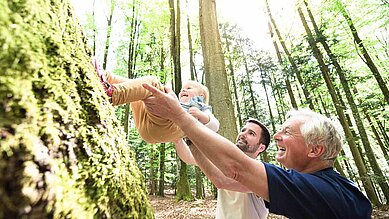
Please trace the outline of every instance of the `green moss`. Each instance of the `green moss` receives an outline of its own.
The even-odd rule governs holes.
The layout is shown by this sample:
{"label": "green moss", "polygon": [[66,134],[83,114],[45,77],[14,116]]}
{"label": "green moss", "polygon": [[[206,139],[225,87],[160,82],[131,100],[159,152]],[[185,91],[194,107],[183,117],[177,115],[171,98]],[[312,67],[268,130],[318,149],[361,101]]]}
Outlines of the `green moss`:
{"label": "green moss", "polygon": [[67,1],[21,0],[17,1],[0,1],[0,67],[2,71],[0,75],[0,186],[0,217],[78,218],[153,218],[153,212],[147,197],[143,178],[134,160],[134,156],[126,144],[123,132],[116,118],[112,107],[104,96],[90,61],[90,53],[81,30]]}

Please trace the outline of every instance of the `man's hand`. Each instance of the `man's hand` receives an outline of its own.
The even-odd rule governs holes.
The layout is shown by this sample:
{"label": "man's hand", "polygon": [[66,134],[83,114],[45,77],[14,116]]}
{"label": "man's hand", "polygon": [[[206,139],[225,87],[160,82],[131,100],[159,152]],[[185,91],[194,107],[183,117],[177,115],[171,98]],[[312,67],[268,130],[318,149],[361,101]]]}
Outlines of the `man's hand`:
{"label": "man's hand", "polygon": [[153,95],[143,100],[148,111],[157,116],[168,119],[174,122],[179,120],[182,115],[186,113],[181,106],[176,95],[174,93],[171,88],[165,87],[165,93],[153,86],[148,84],[141,85],[146,89],[150,91]]}

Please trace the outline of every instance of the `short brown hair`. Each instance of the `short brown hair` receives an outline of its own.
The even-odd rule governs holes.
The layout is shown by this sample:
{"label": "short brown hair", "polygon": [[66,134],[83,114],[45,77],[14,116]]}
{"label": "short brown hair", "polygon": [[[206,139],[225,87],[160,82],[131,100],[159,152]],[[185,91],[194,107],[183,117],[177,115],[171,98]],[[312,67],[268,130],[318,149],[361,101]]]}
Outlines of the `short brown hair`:
{"label": "short brown hair", "polygon": [[267,149],[270,143],[270,135],[269,131],[266,127],[265,125],[264,125],[256,119],[252,118],[250,118],[246,120],[245,123],[253,123],[259,125],[262,130],[261,135],[260,142],[265,145],[265,150]]}

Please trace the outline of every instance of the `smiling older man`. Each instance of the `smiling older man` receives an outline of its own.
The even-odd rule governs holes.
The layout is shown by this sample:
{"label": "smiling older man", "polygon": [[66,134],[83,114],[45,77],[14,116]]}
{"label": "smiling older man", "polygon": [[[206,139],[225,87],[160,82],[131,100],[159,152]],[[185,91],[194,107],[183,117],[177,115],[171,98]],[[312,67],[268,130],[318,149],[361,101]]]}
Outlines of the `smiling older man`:
{"label": "smiling older man", "polygon": [[247,156],[230,141],[214,132],[204,129],[202,124],[182,110],[174,93],[168,88],[165,93],[149,85],[144,84],[145,88],[152,92],[153,96],[144,101],[149,111],[158,116],[171,120],[179,126],[198,149],[225,175],[237,181],[254,193],[263,198],[267,203],[270,212],[293,218],[371,218],[372,208],[370,202],[354,184],[334,171],[332,166],[342,146],[342,132],[333,121],[321,115],[308,110],[294,111],[284,123],[282,129],[274,137],[279,148],[276,159],[290,170],[286,170],[264,162],[258,162]]}

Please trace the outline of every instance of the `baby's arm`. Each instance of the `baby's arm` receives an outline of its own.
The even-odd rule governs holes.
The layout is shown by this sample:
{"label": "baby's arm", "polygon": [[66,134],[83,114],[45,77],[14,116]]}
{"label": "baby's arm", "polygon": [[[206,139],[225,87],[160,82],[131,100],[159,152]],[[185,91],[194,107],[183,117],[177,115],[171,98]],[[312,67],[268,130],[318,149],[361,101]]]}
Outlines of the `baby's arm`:
{"label": "baby's arm", "polygon": [[189,115],[190,114],[198,120],[203,124],[207,124],[210,120],[210,118],[207,113],[203,112],[199,109],[195,107],[190,107],[188,111]]}
{"label": "baby's arm", "polygon": [[205,125],[205,126],[213,131],[217,132],[219,130],[220,124],[217,118],[209,111],[208,117],[209,115],[209,122],[203,125]]}
{"label": "baby's arm", "polygon": [[195,107],[191,107],[190,109],[189,107],[188,113],[190,114],[197,119],[207,127],[212,130],[216,132],[218,131],[220,124],[218,120],[215,117],[210,110],[208,110],[202,111]]}
{"label": "baby's arm", "polygon": [[187,164],[197,165],[196,161],[193,156],[189,148],[186,143],[185,143],[183,139],[178,139],[173,141],[174,146],[178,155],[181,159],[183,161]]}

